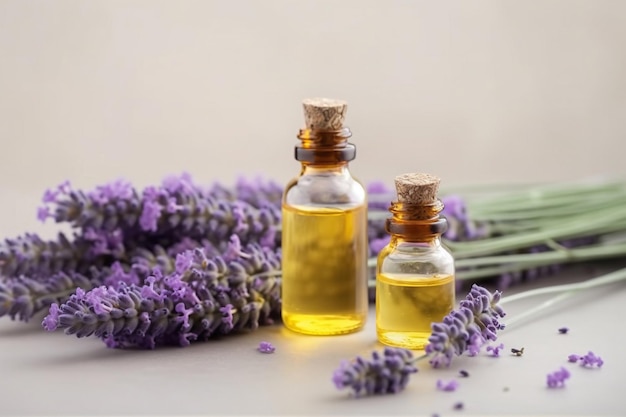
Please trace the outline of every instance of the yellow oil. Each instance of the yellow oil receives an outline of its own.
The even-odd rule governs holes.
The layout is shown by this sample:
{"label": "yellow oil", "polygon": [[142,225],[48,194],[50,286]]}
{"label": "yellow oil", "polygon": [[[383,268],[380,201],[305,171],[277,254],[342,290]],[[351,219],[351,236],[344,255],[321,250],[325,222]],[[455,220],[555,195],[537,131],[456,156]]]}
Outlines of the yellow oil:
{"label": "yellow oil", "polygon": [[424,276],[404,274],[378,274],[377,279],[376,298],[376,323],[378,340],[383,344],[417,350],[424,349],[431,332],[431,323],[441,321],[453,308],[455,301],[455,284],[453,275],[434,275]]}
{"label": "yellow oil", "polygon": [[366,208],[362,206],[347,210],[332,208],[311,208],[285,206],[283,207],[282,254],[282,320],[287,328],[300,333],[318,335],[333,335],[353,332],[362,328],[366,320],[368,307],[367,294],[367,231]]}

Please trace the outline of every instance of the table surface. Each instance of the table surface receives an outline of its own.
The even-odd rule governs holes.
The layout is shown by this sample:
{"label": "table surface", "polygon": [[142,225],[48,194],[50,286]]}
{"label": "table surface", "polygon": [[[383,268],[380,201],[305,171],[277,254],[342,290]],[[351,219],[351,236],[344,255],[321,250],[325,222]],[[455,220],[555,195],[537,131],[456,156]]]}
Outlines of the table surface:
{"label": "table surface", "polygon": [[[625,371],[621,310],[626,303],[624,282],[582,292],[538,315],[502,331],[499,338],[507,350],[499,359],[485,355],[456,358],[449,368],[433,369],[424,361],[418,363],[419,373],[413,375],[405,391],[395,395],[354,399],[347,391],[338,391],[331,382],[332,373],[342,360],[369,353],[382,347],[376,342],[373,308],[364,331],[353,334],[333,337],[303,336],[289,332],[280,325],[267,326],[247,334],[233,335],[183,348],[160,348],[152,351],[108,349],[98,338],[79,339],[59,332],[44,332],[39,316],[28,323],[14,322],[5,317],[0,318],[0,415],[153,415],[367,415],[430,416],[434,414],[474,416],[567,415],[626,416],[626,401],[620,397]],[[505,291],[505,296],[536,286],[578,281],[617,269],[621,265],[605,264],[569,267],[559,273]],[[31,226],[32,213],[19,211],[20,204],[31,200],[17,198],[0,210],[0,230],[4,236],[12,236]],[[591,349],[606,361],[601,369],[588,369],[566,362],[569,353],[584,354]],[[552,297],[545,295],[512,302],[506,305],[507,317],[513,317]],[[547,389],[545,376],[562,366],[572,371],[564,389]],[[457,378],[461,386],[454,392],[437,391],[436,380]],[[275,354],[261,354],[256,349],[260,341],[268,341],[276,346]],[[508,353],[512,347],[526,349],[520,358]],[[455,402],[464,402],[464,411],[452,410]],[[559,334],[557,329],[564,326],[571,328],[569,334]],[[469,378],[459,378],[460,369],[469,371]]]}
{"label": "table surface", "polygon": [[[577,295],[538,316],[504,330],[499,339],[509,352],[510,347],[525,348],[524,355],[519,357],[506,353],[497,359],[483,353],[476,357],[459,357],[447,369],[433,369],[425,362],[418,363],[419,373],[413,376],[406,390],[400,394],[356,399],[347,392],[337,391],[331,382],[331,374],[340,361],[378,349],[372,310],[365,330],[354,334],[332,337],[297,336],[278,325],[261,328],[254,332],[231,336],[182,348],[163,348],[150,351],[109,349],[98,339],[78,339],[60,332],[48,333],[40,328],[40,318],[25,324],[3,318],[0,322],[0,392],[2,396],[0,415],[409,415],[549,415],[626,415],[626,403],[619,395],[626,370],[619,315],[626,298],[623,284],[614,284]],[[585,354],[589,349],[601,355],[606,364],[600,369],[587,369],[565,361],[570,353]],[[564,389],[546,389],[546,374],[562,367],[568,368],[572,375]],[[550,284],[581,279],[601,269],[576,268],[545,279]],[[551,296],[541,296],[506,304],[507,317],[513,317]],[[456,377],[461,384],[455,392],[436,391],[437,379],[448,380]],[[275,354],[261,354],[255,350],[260,341],[268,341],[276,346]],[[453,411],[453,403],[464,402],[464,412]],[[557,329],[563,326],[571,328],[568,334],[559,334]],[[458,378],[460,369],[468,370],[469,378]]]}

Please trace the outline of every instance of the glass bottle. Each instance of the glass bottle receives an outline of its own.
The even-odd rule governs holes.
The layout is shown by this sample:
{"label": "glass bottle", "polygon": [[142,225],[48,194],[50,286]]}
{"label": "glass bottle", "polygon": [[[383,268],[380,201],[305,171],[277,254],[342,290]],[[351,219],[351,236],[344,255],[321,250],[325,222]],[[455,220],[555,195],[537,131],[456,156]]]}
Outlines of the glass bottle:
{"label": "glass bottle", "polygon": [[436,196],[440,179],[428,174],[403,174],[394,179],[399,201],[392,202],[389,210],[393,216],[386,221],[386,230],[391,235],[390,243],[380,251],[377,261],[376,282],[376,320],[377,338],[383,344],[411,349],[424,349],[431,332],[431,322],[439,322],[453,309],[455,302],[454,260],[451,254],[441,243],[441,236],[448,226],[445,218],[438,217],[444,205]]}
{"label": "glass bottle", "polygon": [[342,124],[347,107],[345,102],[326,99],[310,99],[303,102],[307,127],[299,132],[300,145],[295,147],[295,159],[301,162],[301,170],[298,176],[289,182],[282,197],[282,320],[287,328],[299,333],[321,335],[333,335],[353,332],[363,328],[368,313],[367,287],[367,218],[365,189],[350,173],[348,162],[355,158],[357,148],[348,141],[352,132]]}

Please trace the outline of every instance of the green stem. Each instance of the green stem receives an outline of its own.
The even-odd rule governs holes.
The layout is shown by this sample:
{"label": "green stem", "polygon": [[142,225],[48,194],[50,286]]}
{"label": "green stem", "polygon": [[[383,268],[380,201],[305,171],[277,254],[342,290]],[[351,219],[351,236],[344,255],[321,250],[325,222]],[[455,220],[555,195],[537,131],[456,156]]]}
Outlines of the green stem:
{"label": "green stem", "polygon": [[621,209],[603,213],[597,212],[590,215],[571,217],[566,221],[551,228],[512,235],[498,237],[470,242],[445,242],[457,259],[493,254],[533,246],[551,240],[596,235],[602,232],[614,231],[622,229],[621,223],[626,221],[626,210]]}
{"label": "green stem", "polygon": [[626,279],[626,268],[623,268],[616,271],[588,280],[579,283],[567,284],[545,287],[543,287],[504,297],[500,300],[499,304],[504,304],[530,297],[557,292],[574,291],[578,291],[582,289],[587,289],[599,286],[618,282]]}

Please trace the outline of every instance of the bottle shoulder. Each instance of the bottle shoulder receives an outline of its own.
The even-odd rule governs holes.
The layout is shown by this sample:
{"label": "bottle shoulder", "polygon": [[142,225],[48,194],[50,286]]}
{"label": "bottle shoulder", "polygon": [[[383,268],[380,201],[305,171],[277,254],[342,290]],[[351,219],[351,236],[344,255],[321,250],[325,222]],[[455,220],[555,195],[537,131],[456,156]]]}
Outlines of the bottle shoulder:
{"label": "bottle shoulder", "polygon": [[454,259],[451,253],[443,246],[439,245],[432,247],[421,245],[415,245],[406,244],[396,247],[389,245],[382,249],[378,255],[377,266],[378,273],[411,274],[454,274]]}
{"label": "bottle shoulder", "polygon": [[364,186],[356,179],[348,174],[337,175],[332,173],[317,173],[301,175],[293,179],[287,184],[283,197],[283,204],[298,206],[337,206],[354,207],[366,204],[367,195]]}

